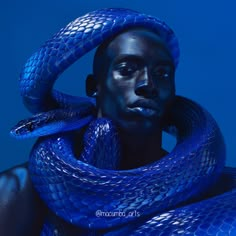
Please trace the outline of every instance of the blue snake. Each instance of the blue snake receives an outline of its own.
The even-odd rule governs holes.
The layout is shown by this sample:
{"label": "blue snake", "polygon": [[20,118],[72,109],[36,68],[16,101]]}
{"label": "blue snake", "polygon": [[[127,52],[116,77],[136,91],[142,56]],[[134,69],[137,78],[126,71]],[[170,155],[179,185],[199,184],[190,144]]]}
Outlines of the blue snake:
{"label": "blue snake", "polygon": [[[20,90],[25,106],[34,114],[31,118],[21,121],[12,129],[11,134],[17,138],[40,137],[30,153],[29,166],[32,181],[40,196],[51,211],[57,220],[52,220],[49,216],[44,225],[41,235],[156,235],[236,235],[236,206],[234,202],[236,195],[236,173],[230,169],[224,169],[225,157],[225,146],[221,132],[212,116],[198,104],[184,97],[177,95],[166,126],[166,131],[176,136],[177,143],[173,150],[159,161],[137,168],[129,170],[117,170],[120,154],[119,138],[115,126],[109,118],[96,118],[96,106],[94,100],[89,98],[71,96],[53,89],[53,85],[60,74],[83,55],[114,35],[132,27],[145,27],[157,32],[164,39],[171,53],[176,67],[179,59],[179,49],[178,42],[172,30],[162,21],[154,17],[126,9],[110,8],[91,12],[76,19],[63,28],[49,40],[34,54],[27,61],[20,77]],[[218,181],[222,174],[230,176],[233,180],[226,193],[197,202],[192,203],[206,192],[213,185]],[[79,154],[75,150],[78,145],[82,145]],[[77,141],[83,132],[82,144]],[[74,229],[66,232],[66,228]]]}

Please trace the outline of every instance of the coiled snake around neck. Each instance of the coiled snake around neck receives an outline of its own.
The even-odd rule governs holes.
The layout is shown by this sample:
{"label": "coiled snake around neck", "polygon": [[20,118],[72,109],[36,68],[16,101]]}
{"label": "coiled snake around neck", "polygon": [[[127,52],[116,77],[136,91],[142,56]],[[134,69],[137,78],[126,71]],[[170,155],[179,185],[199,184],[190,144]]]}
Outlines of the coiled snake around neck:
{"label": "coiled snake around neck", "polygon": [[[182,97],[177,96],[170,117],[169,127],[175,127],[177,139],[177,143],[173,151],[160,160],[146,166],[130,170],[115,170],[120,150],[116,130],[111,120],[104,118],[97,118],[94,103],[90,98],[78,98],[67,95],[52,89],[55,81],[63,71],[84,54],[115,34],[131,27],[138,26],[146,27],[158,32],[168,45],[176,66],[178,62],[179,54],[178,42],[171,29],[163,22],[156,18],[126,9],[102,9],[87,14],[78,18],[62,29],[43,45],[27,62],[22,72],[20,80],[20,91],[26,106],[32,113],[40,113],[27,120],[22,121],[13,129],[12,134],[21,137],[42,136],[33,147],[29,162],[29,167],[33,183],[40,196],[52,212],[58,216],[59,225],[51,222],[45,224],[41,235],[63,235],[63,230],[57,230],[64,225],[76,228],[76,235],[88,235],[92,233],[111,235],[135,235],[139,234],[152,235],[215,235],[228,232],[232,234],[236,232],[236,206],[232,203],[236,195],[236,191],[232,190],[222,195],[198,203],[175,209],[182,204],[204,193],[219,177],[224,167],[225,155],[225,147],[221,133],[216,123],[209,113],[196,103]],[[83,149],[79,156],[75,155],[76,136],[77,132],[86,126],[83,142]]]}

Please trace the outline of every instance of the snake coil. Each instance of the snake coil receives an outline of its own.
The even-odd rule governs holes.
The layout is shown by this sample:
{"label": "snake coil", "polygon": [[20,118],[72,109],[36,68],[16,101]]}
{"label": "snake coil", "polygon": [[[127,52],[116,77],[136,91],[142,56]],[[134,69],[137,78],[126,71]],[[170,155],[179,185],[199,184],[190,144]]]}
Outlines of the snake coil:
{"label": "snake coil", "polygon": [[[20,91],[26,106],[32,113],[41,113],[35,115],[30,119],[19,123],[11,134],[22,137],[35,136],[44,136],[37,141],[33,148],[30,156],[29,165],[32,181],[40,196],[51,210],[64,221],[81,229],[94,230],[105,230],[108,235],[119,235],[123,232],[129,235],[143,234],[152,235],[179,235],[184,232],[194,235],[207,235],[203,228],[203,215],[224,208],[222,215],[222,222],[230,214],[235,214],[236,209],[231,207],[230,203],[236,195],[235,191],[226,194],[195,205],[173,210],[176,206],[205,191],[218,178],[224,167],[225,155],[225,147],[221,133],[216,123],[209,113],[200,106],[194,102],[182,97],[177,97],[171,116],[171,125],[177,128],[177,143],[173,151],[160,160],[148,165],[136,169],[119,171],[113,169],[119,156],[119,143],[115,128],[110,120],[105,118],[96,119],[94,113],[94,105],[91,99],[73,97],[52,89],[53,85],[60,74],[74,62],[90,50],[94,48],[105,40],[131,27],[142,26],[157,32],[165,41],[177,66],[179,58],[179,48],[177,40],[172,30],[163,22],[156,18],[130,10],[113,8],[99,10],[89,13],[74,20],[56,34],[49,40],[34,54],[28,60],[21,74],[20,81]],[[83,150],[78,158],[74,153],[75,137],[74,131],[88,125],[84,137]],[[42,235],[55,235],[55,227],[45,224]],[[118,213],[110,217],[105,214],[97,216],[98,212]],[[235,224],[231,223],[231,231],[236,228]],[[216,219],[211,214],[211,223]],[[194,213],[196,218],[189,217]],[[119,212],[126,215],[119,216]],[[206,208],[207,203],[211,208]],[[224,200],[224,204],[219,203]]]}

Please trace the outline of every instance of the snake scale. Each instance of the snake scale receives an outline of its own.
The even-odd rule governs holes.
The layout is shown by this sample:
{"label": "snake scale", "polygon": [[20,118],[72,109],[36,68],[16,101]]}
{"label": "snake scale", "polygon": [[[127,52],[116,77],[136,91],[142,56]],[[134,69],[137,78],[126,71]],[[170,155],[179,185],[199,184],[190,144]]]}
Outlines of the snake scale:
{"label": "snake scale", "polygon": [[[67,95],[53,89],[53,85],[61,73],[86,53],[114,35],[131,27],[142,26],[157,32],[167,44],[177,67],[179,57],[179,49],[178,42],[172,30],[163,22],[156,18],[132,10],[116,8],[110,8],[91,12],[74,20],[56,34],[49,40],[34,54],[27,61],[20,77],[20,89],[25,105],[34,115],[30,118],[19,122],[13,129],[11,133],[14,137],[24,138],[41,136],[33,147],[29,161],[29,169],[33,183],[40,196],[51,211],[58,217],[57,221],[47,220],[44,225],[41,235],[185,235],[236,235],[236,207],[234,200],[236,196],[235,183],[235,171],[228,169],[228,175],[234,180],[227,192],[205,200],[190,204],[190,200],[199,197],[211,187],[220,177],[224,168],[225,156],[225,147],[221,132],[213,118],[206,110],[196,103],[186,98],[177,96],[170,115],[170,122],[166,128],[176,135],[177,143],[173,150],[160,160],[145,166],[129,170],[115,170],[120,156],[119,138],[112,121],[107,118],[96,118],[96,107],[93,99]],[[77,155],[75,150],[77,134],[84,129],[82,151]]]}

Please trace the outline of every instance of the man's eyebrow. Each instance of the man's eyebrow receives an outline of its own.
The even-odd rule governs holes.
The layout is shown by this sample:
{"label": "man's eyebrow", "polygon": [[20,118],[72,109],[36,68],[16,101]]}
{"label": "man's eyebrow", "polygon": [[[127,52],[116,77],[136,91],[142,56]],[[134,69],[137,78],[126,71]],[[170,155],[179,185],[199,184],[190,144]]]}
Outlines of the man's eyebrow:
{"label": "man's eyebrow", "polygon": [[[128,61],[129,62],[134,62],[140,65],[144,64],[145,62],[141,56],[135,55],[126,54],[122,54],[118,56],[117,57],[113,62],[114,66],[116,63],[116,65],[120,63]],[[168,66],[172,69],[174,70],[175,69],[174,62],[170,59],[160,59],[154,63],[153,64],[154,67],[163,66]]]}
{"label": "man's eyebrow", "polygon": [[115,60],[114,61],[115,64],[120,63],[124,61],[134,61],[139,63],[143,62],[143,61],[142,57],[135,55],[126,54],[122,54],[118,56],[117,56]]}
{"label": "man's eyebrow", "polygon": [[168,60],[158,60],[156,64],[155,62],[155,66],[169,66],[174,68],[175,67],[173,61],[171,60],[166,59]]}

